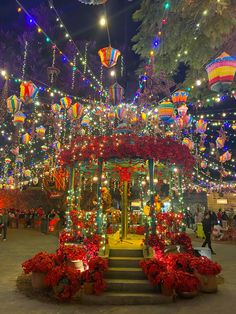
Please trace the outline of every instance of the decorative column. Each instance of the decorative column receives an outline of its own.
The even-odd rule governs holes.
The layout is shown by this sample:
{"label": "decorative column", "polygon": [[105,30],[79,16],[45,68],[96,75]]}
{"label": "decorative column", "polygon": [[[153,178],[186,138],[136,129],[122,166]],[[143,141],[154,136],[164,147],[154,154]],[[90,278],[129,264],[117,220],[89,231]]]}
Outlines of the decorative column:
{"label": "decorative column", "polygon": [[66,229],[70,229],[71,227],[70,211],[73,209],[74,203],[74,188],[75,170],[75,166],[73,163],[73,165],[67,168],[69,172],[69,186],[67,199],[67,203],[66,220]]}
{"label": "decorative column", "polygon": [[169,190],[170,206],[171,210],[173,207],[173,189],[172,191],[173,185],[173,177],[172,170],[170,167],[169,178]]}
{"label": "decorative column", "polygon": [[103,217],[102,200],[101,186],[102,184],[102,170],[103,162],[102,158],[98,158],[98,173],[97,190],[97,208],[98,208],[96,220],[97,220],[98,234],[102,234],[103,221]]}
{"label": "decorative column", "polygon": [[121,217],[122,231],[122,240],[126,240],[127,239],[128,231],[128,181],[126,180],[125,179],[122,183],[122,191],[123,189],[122,198],[122,213]]}
{"label": "decorative column", "polygon": [[150,195],[150,207],[151,225],[151,231],[152,235],[155,235],[156,233],[156,221],[155,217],[154,202],[154,163],[153,159],[149,159],[148,162],[149,173],[149,177]]}
{"label": "decorative column", "polygon": [[180,212],[183,212],[184,210],[184,205],[183,194],[182,179],[182,175],[180,171],[178,173],[178,188],[179,200],[179,204]]}
{"label": "decorative column", "polygon": [[75,192],[75,205],[77,210],[79,211],[81,209],[80,205],[81,189],[81,177],[80,168],[80,164],[77,164],[76,171],[77,169],[77,186]]}

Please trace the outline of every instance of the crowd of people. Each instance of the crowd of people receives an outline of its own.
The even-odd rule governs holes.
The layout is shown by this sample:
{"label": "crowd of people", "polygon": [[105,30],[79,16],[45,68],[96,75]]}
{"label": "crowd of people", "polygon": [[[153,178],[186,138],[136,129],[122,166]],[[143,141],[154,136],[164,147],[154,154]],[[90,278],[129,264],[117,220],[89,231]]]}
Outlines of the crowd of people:
{"label": "crowd of people", "polygon": [[50,231],[54,231],[56,225],[58,225],[58,229],[63,228],[65,221],[64,212],[60,211],[57,211],[53,209],[47,212],[42,209],[42,207],[37,208],[33,208],[29,210],[15,209],[16,208],[5,209],[7,208],[0,209],[0,235],[4,241],[7,239],[7,231],[8,227],[17,228],[35,228],[41,230],[42,233],[46,234]]}

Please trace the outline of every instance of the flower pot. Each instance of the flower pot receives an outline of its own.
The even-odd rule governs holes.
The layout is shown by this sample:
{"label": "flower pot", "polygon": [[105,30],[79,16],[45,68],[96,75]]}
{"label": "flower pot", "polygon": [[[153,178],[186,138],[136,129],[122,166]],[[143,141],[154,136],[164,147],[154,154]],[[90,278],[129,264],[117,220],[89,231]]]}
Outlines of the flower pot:
{"label": "flower pot", "polygon": [[196,271],[195,270],[194,275],[199,279],[200,283],[200,291],[208,293],[212,293],[217,292],[217,279],[215,275],[204,275],[200,274]]}
{"label": "flower pot", "polygon": [[183,298],[190,299],[195,297],[196,295],[197,297],[198,291],[199,290],[195,290],[191,292],[178,292],[178,295]]}
{"label": "flower pot", "polygon": [[74,261],[67,261],[67,265],[72,267],[76,269],[81,271],[82,272],[84,271],[84,267],[83,262],[82,260],[76,260]]}
{"label": "flower pot", "polygon": [[83,287],[84,293],[85,294],[89,295],[93,294],[93,283],[87,282],[85,282]]}
{"label": "flower pot", "polygon": [[45,275],[44,273],[36,272],[32,272],[31,280],[33,289],[40,290],[46,288],[45,279]]}
{"label": "flower pot", "polygon": [[168,288],[162,285],[161,288],[161,293],[165,296],[173,296],[174,292],[172,288]]}

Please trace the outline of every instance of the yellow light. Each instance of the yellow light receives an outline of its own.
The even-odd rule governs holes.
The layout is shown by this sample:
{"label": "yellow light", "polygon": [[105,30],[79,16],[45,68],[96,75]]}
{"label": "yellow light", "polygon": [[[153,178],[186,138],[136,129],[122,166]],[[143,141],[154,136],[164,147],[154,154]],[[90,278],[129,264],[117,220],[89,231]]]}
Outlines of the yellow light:
{"label": "yellow light", "polygon": [[38,30],[38,33],[40,33],[42,32],[41,28],[38,28],[37,32]]}
{"label": "yellow light", "polygon": [[22,8],[20,7],[18,7],[17,11],[19,14],[22,10]]}
{"label": "yellow light", "polygon": [[152,49],[150,52],[151,57],[152,56],[154,55],[154,51]]}
{"label": "yellow light", "polygon": [[99,24],[100,22],[100,26],[104,27],[107,23],[106,19],[103,15],[100,19]]}
{"label": "yellow light", "polygon": [[113,78],[116,74],[116,73],[113,69],[110,73],[110,74]]}

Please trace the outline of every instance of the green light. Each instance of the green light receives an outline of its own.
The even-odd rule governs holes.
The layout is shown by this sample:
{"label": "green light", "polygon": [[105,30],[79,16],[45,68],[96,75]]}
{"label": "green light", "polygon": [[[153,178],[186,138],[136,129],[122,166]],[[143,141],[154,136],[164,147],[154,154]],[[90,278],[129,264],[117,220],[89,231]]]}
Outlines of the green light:
{"label": "green light", "polygon": [[50,43],[48,42],[50,42],[50,38],[48,37],[46,37],[46,42]]}
{"label": "green light", "polygon": [[170,4],[168,0],[164,5],[164,9],[167,10],[170,8]]}
{"label": "green light", "polygon": [[73,68],[73,71],[76,71],[77,67],[75,65]]}

